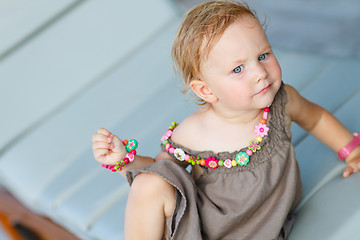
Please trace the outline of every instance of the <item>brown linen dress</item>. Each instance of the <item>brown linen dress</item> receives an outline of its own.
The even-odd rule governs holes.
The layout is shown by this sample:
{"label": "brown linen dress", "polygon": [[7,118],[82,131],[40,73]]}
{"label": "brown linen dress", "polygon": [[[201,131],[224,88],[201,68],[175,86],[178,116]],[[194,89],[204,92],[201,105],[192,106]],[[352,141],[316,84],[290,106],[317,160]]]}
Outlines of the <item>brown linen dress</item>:
{"label": "brown linen dress", "polygon": [[[249,163],[245,166],[238,166],[230,168],[222,167],[215,169],[203,168],[204,172],[202,176],[195,181],[189,173],[174,162],[167,160],[161,160],[142,169],[128,170],[128,178],[130,185],[138,173],[149,172],[159,175],[176,188],[176,205],[173,215],[167,219],[167,232],[169,239],[225,239],[234,240],[251,239],[255,240],[286,239],[291,229],[293,219],[291,212],[300,201],[302,190],[299,169],[291,142],[290,120],[285,113],[285,106],[287,102],[286,92],[283,84],[276,95],[269,114],[267,125],[270,129],[268,134],[260,144],[261,150],[251,155]],[[198,156],[205,159],[210,156],[215,156],[219,159],[234,159],[237,152],[223,152],[216,154],[210,151],[201,152],[188,149],[170,141],[173,147],[182,149],[188,154]]]}

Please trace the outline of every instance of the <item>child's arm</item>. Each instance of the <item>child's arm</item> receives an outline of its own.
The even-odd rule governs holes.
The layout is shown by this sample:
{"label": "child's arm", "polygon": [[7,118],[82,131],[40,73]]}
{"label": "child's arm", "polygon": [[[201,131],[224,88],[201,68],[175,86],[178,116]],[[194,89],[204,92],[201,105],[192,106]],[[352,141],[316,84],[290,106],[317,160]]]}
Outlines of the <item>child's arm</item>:
{"label": "child's arm", "polygon": [[[92,137],[93,145],[92,144],[93,154],[95,159],[102,164],[109,165],[115,165],[116,162],[122,160],[126,156],[127,152],[124,145],[118,137],[107,130],[101,127]],[[126,178],[126,170],[138,168],[142,168],[155,162],[164,159],[175,161],[165,152],[161,152],[154,158],[137,155],[136,154],[133,162],[127,164],[125,168],[119,173]],[[176,163],[186,168],[188,164],[187,162],[178,162]]]}
{"label": "child's arm", "polygon": [[[288,102],[286,110],[292,120],[298,124],[304,129],[328,146],[336,152],[340,151],[345,146],[353,139],[352,133],[347,130],[345,126],[338,121],[333,115],[321,107],[303,98],[293,87],[286,85],[286,91],[288,95]],[[346,177],[360,170],[360,146],[357,146],[346,159],[347,167],[344,171],[343,176]]]}

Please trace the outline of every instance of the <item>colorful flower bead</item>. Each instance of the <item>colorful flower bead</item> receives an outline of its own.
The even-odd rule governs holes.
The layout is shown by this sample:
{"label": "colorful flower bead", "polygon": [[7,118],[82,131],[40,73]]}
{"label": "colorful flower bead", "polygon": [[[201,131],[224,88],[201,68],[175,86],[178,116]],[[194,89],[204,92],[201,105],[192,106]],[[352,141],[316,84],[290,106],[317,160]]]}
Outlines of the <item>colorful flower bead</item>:
{"label": "colorful flower bead", "polygon": [[134,160],[135,156],[136,155],[132,153],[128,153],[127,155],[126,153],[126,158],[129,159],[130,163],[131,162]]}
{"label": "colorful flower bead", "polygon": [[258,145],[259,142],[255,141],[250,141],[250,144],[248,148],[249,149],[253,152],[255,153],[256,151],[261,149],[261,146]]}
{"label": "colorful flower bead", "polygon": [[172,130],[177,126],[177,123],[174,121],[173,121],[170,126],[169,129]]}
{"label": "colorful flower bead", "polygon": [[129,152],[132,150],[137,148],[138,147],[138,143],[137,140],[133,139],[132,139],[128,141],[126,145],[126,149],[128,153]]}
{"label": "colorful flower bead", "polygon": [[230,162],[233,162],[229,159],[226,159],[224,162],[224,166],[227,168],[231,168],[232,167],[232,163]]}
{"label": "colorful flower bead", "polygon": [[190,163],[194,163],[192,162],[196,163],[197,159],[193,156],[189,156],[188,160],[186,160]]}
{"label": "colorful flower bead", "polygon": [[125,161],[124,160],[120,160],[119,162],[118,160],[114,166],[114,168],[115,170],[120,172],[125,166]]}
{"label": "colorful flower bead", "polygon": [[240,152],[237,154],[236,155],[235,159],[238,165],[243,166],[247,165],[247,164],[249,161],[249,155],[244,152]]}
{"label": "colorful flower bead", "polygon": [[256,136],[260,136],[263,137],[267,135],[269,130],[269,129],[265,124],[259,123],[259,124],[255,126],[255,130]]}
{"label": "colorful flower bead", "polygon": [[206,166],[207,166],[212,169],[216,169],[218,166],[218,159],[217,159],[214,157],[209,157],[205,160],[206,162]]}
{"label": "colorful flower bead", "polygon": [[174,153],[173,153],[176,158],[181,161],[184,161],[185,159],[185,155],[186,155],[184,151],[182,149],[178,148],[177,147],[174,151]]}

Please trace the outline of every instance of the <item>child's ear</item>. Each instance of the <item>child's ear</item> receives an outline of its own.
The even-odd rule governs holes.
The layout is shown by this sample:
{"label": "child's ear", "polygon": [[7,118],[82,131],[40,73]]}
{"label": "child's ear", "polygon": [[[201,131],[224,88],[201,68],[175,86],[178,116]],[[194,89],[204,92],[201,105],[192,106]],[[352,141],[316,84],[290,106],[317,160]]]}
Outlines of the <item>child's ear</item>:
{"label": "child's ear", "polygon": [[192,91],[200,98],[205,101],[209,103],[213,103],[217,101],[218,99],[209,88],[204,81],[200,80],[192,80],[190,84]]}

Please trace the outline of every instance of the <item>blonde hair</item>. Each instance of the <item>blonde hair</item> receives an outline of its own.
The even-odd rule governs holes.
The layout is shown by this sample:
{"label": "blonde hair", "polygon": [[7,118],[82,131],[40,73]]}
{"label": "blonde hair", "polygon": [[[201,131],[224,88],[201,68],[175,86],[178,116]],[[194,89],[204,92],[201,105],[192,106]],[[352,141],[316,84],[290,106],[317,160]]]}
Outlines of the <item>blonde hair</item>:
{"label": "blonde hair", "polygon": [[[204,59],[206,59],[210,51],[220,38],[224,32],[230,25],[243,16],[248,16],[252,17],[258,21],[258,19],[255,12],[251,10],[247,4],[234,1],[223,1],[209,1],[201,3],[193,7],[187,14],[180,26],[175,37],[172,49],[172,55],[174,66],[184,81],[185,87],[183,90],[184,95],[191,89],[190,84],[192,80],[199,79],[201,63]],[[200,100],[200,104],[204,104],[204,101]]]}

